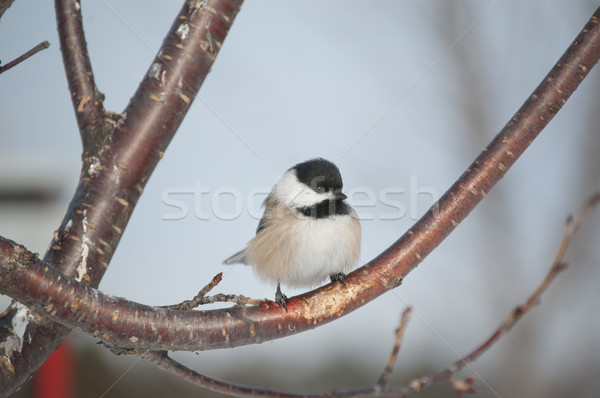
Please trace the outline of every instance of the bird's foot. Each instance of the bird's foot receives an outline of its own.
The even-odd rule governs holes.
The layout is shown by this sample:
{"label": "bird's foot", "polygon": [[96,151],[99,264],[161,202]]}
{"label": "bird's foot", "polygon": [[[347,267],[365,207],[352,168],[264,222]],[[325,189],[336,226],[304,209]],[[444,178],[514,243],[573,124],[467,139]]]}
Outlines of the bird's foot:
{"label": "bird's foot", "polygon": [[287,306],[286,304],[287,296],[281,292],[280,286],[278,283],[275,298],[275,302],[283,309],[287,312]]}
{"label": "bird's foot", "polygon": [[330,275],[330,278],[332,283],[336,281],[340,282],[344,287],[344,288],[346,287],[345,278],[346,275],[342,272],[341,272],[334,274]]}

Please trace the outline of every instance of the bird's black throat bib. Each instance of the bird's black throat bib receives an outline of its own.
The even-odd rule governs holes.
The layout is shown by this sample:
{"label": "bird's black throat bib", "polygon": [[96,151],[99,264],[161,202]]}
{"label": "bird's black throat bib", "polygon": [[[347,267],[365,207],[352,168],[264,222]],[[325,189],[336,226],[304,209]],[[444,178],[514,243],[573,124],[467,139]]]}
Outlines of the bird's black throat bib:
{"label": "bird's black throat bib", "polygon": [[346,204],[343,199],[328,199],[311,206],[302,207],[297,209],[298,213],[308,217],[317,218],[315,219],[327,218],[331,216],[338,215],[345,215],[349,214],[349,210]]}

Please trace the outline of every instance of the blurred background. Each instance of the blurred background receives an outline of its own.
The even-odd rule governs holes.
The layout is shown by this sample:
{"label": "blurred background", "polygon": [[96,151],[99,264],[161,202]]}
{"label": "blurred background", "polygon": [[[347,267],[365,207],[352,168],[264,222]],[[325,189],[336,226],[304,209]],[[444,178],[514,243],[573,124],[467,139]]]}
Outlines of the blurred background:
{"label": "blurred background", "polygon": [[[224,279],[214,292],[273,298],[275,288],[257,281],[249,268],[239,265],[224,269],[220,261],[242,248],[254,233],[260,214],[260,203],[281,174],[295,163],[321,155],[337,164],[344,178],[345,189],[363,222],[361,265],[369,261],[400,237],[458,177],[518,109],[583,27],[599,3],[589,0],[504,0],[286,1],[267,0],[245,2],[198,97],[147,186],[100,287],[101,291],[149,305],[173,304],[192,297],[216,274],[224,270]],[[400,313],[410,304],[414,310],[391,382],[400,386],[415,377],[439,371],[483,342],[514,307],[525,301],[546,274],[567,219],[600,184],[600,72],[595,68],[560,112],[505,177],[454,233],[395,289],[353,313],[318,329],[280,340],[226,350],[172,354],[198,371],[229,381],[298,392],[313,392],[369,386],[376,382],[390,352]],[[51,47],[0,76],[0,234],[44,254],[75,189],[80,169],[81,146],[62,64],[52,3],[16,1],[0,22],[0,58],[5,64],[45,39]],[[600,318],[597,307],[600,297],[600,214],[596,213],[579,231],[565,258],[572,266],[556,280],[538,306],[460,376],[477,375],[475,386],[481,397],[598,397],[600,393]],[[174,2],[101,0],[82,4],[86,37],[97,84],[106,97],[105,108],[121,112],[149,66],[181,5]],[[67,340],[74,360],[74,397],[184,396],[214,396],[135,358],[116,356],[79,332]],[[49,396],[34,380],[23,387],[16,397]],[[427,398],[454,394],[446,383],[421,392]],[[1,311],[10,299],[1,297]],[[286,288],[288,296],[302,292]]]}

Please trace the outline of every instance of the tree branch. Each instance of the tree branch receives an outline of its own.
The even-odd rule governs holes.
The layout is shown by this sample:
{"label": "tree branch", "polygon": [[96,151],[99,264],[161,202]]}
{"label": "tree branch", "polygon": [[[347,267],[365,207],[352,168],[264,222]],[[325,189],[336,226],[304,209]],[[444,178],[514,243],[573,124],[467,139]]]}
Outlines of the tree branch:
{"label": "tree branch", "polygon": [[0,19],[1,19],[5,11],[11,6],[14,1],[15,0],[0,0]]}
{"label": "tree branch", "polygon": [[388,385],[388,377],[392,372],[398,357],[400,346],[403,340],[405,330],[412,315],[412,310],[409,306],[408,308],[406,308],[401,317],[400,323],[395,333],[395,339],[392,351],[387,363],[384,369],[381,374],[377,384],[380,388],[385,389]]}
{"label": "tree branch", "polygon": [[[1,262],[0,291],[38,309],[50,307],[53,320],[98,336],[107,343],[127,348],[143,349],[151,346],[157,349],[186,350],[200,350],[222,348],[267,341],[308,330],[347,314],[400,284],[403,278],[425,258],[469,213],[504,175],[567,100],[600,57],[600,28],[597,23],[599,9],[551,71],[510,121],[460,178],[414,226],[389,248],[372,261],[348,275],[345,288],[331,284],[288,300],[288,313],[267,303],[257,307],[237,307],[220,310],[184,312],[150,307],[105,295],[92,288],[76,283],[37,259],[21,272],[10,264],[18,259],[6,256]],[[116,180],[110,179],[105,187],[110,196],[100,195],[100,204],[79,209],[88,211],[103,228],[105,233],[114,238],[114,231],[121,233],[127,219],[119,214],[121,200],[132,203],[129,198],[120,196],[125,192],[123,186],[113,186]],[[119,168],[119,181],[130,187],[132,174],[147,178],[147,174],[138,174],[140,162],[158,155],[145,147],[146,152],[125,151],[123,160],[108,165]],[[176,93],[150,94],[154,90],[160,91],[161,84],[154,79],[154,85],[140,89],[134,100],[143,103],[140,109],[154,108],[165,102],[181,104],[187,102]],[[155,143],[162,132],[160,123],[149,124],[144,120],[141,136]],[[127,143],[120,148],[139,148],[134,138],[117,136]],[[130,123],[141,115],[133,110],[125,123]],[[95,243],[104,235],[89,235],[90,242]],[[14,286],[30,286],[26,294]],[[173,79],[168,76],[166,88],[172,89]],[[107,211],[97,211],[98,206],[105,210],[108,202],[114,205]],[[3,247],[14,247],[14,243],[2,240]],[[164,120],[172,120],[173,112],[167,112]],[[70,311],[72,304],[78,308],[77,312]],[[79,238],[80,230],[72,234]],[[105,175],[101,173],[93,182]],[[158,131],[151,127],[159,125]]]}
{"label": "tree branch", "polygon": [[476,392],[472,386],[476,378],[470,377],[465,380],[451,378],[458,372],[490,348],[496,341],[510,330],[515,323],[540,302],[542,295],[562,270],[566,269],[566,264],[563,260],[566,251],[576,231],[600,202],[600,192],[596,192],[585,204],[575,219],[569,217],[563,236],[553,260],[549,271],[539,286],[523,305],[516,307],[484,343],[465,356],[459,359],[443,370],[435,374],[413,379],[407,386],[389,386],[387,379],[393,370],[398,354],[401,342],[411,314],[411,309],[407,308],[402,315],[399,326],[395,333],[395,339],[391,354],[376,386],[353,390],[339,391],[331,391],[319,394],[298,394],[230,383],[201,374],[168,357],[167,351],[148,351],[135,353],[154,363],[159,367],[182,378],[191,383],[212,391],[238,397],[299,398],[326,398],[330,397],[347,398],[390,396],[400,397],[417,392],[436,383],[449,380],[451,387],[459,394]]}
{"label": "tree branch", "polygon": [[3,66],[0,66],[0,74],[1,74],[29,58],[34,55],[40,51],[45,49],[49,47],[50,43],[47,41],[43,41],[19,57]]}
{"label": "tree branch", "polygon": [[[206,76],[241,5],[242,0],[187,0],[168,33],[158,54],[123,115],[103,115],[100,96],[93,81],[83,34],[79,1],[57,0],[56,7],[63,57],[84,146],[83,167],[79,183],[64,219],[54,236],[44,260],[48,267],[68,275],[71,283],[98,286],[146,183],[180,124]],[[0,395],[10,393],[34,371],[60,343],[71,330],[37,316],[25,318],[27,327],[23,335],[16,335],[14,331],[0,337]],[[13,307],[9,314],[10,318],[22,313]],[[21,342],[15,346],[2,344],[12,339]],[[43,273],[36,276],[40,278],[36,283],[43,284]],[[0,260],[4,265],[9,256]]]}
{"label": "tree branch", "polygon": [[184,301],[178,304],[162,306],[160,308],[182,310],[191,310],[201,305],[210,304],[218,302],[231,302],[237,305],[262,305],[263,300],[252,299],[242,295],[226,294],[218,294],[211,296],[206,296],[206,294],[216,286],[222,279],[222,272],[218,274],[203,288],[199,292],[193,299]]}
{"label": "tree branch", "polygon": [[103,105],[104,95],[99,92],[96,85],[88,53],[83,26],[80,0],[55,0],[56,17],[62,56],[72,101],[74,107],[84,151],[84,153],[92,153],[94,148],[102,139],[102,123],[105,113]]}
{"label": "tree branch", "polygon": [[524,304],[515,308],[486,341],[464,357],[459,359],[442,371],[437,374],[413,380],[411,384],[415,386],[416,391],[429,386],[440,381],[448,379],[463,368],[469,363],[474,361],[501,337],[509,331],[519,319],[540,302],[541,297],[560,272],[566,269],[567,265],[563,260],[566,251],[572,239],[574,234],[581,225],[589,216],[592,211],[597,207],[600,202],[600,192],[596,192],[584,205],[575,219],[569,216],[564,233],[553,260],[549,271],[542,282]]}

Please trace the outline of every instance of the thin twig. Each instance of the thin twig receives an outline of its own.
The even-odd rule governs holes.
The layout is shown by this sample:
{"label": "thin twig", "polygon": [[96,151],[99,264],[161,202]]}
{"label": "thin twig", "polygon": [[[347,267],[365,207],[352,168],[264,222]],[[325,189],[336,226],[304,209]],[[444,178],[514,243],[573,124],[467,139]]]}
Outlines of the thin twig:
{"label": "thin twig", "polygon": [[471,375],[465,379],[451,378],[450,377],[449,382],[452,388],[457,394],[459,398],[464,394],[473,394],[477,392],[473,386],[473,384],[476,380],[475,376]]}
{"label": "thin twig", "polygon": [[222,272],[214,277],[206,286],[202,288],[194,298],[190,300],[186,300],[178,304],[163,306],[160,308],[181,310],[188,311],[200,305],[210,304],[218,302],[232,302],[236,305],[259,305],[265,301],[249,298],[242,295],[228,294],[223,294],[221,293],[206,297],[206,294],[216,286],[222,279]]}
{"label": "thin twig", "polygon": [[412,314],[412,310],[410,306],[403,311],[400,322],[399,326],[395,332],[395,339],[392,351],[387,363],[379,378],[378,385],[382,388],[387,387],[388,383],[388,377],[392,372],[397,359],[400,347],[403,340],[404,333],[409,321]]}
{"label": "thin twig", "polygon": [[223,273],[220,272],[205,286],[202,288],[194,298],[190,300],[186,300],[178,304],[165,306],[162,306],[162,308],[171,309],[186,310],[190,310],[196,307],[201,304],[207,293],[213,289],[217,285],[221,282]]}
{"label": "thin twig", "polygon": [[34,55],[40,51],[45,49],[49,47],[50,43],[47,41],[43,41],[19,57],[3,66],[0,66],[0,74],[1,74],[29,58]]}

